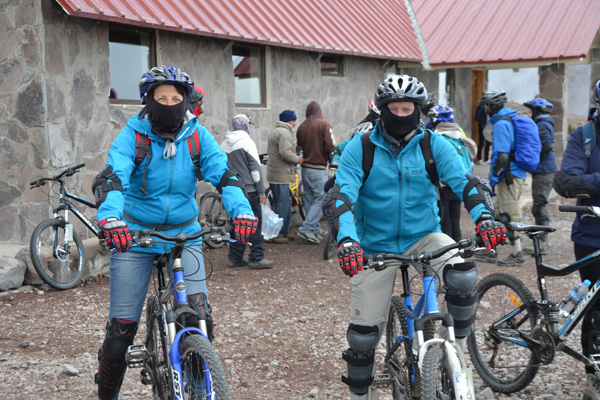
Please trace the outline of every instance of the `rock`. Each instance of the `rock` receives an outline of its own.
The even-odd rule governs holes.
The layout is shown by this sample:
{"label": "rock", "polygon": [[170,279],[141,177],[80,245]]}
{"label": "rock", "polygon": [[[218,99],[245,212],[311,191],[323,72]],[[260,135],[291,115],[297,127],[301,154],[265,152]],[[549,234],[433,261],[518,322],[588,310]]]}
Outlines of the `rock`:
{"label": "rock", "polygon": [[0,291],[6,291],[12,289],[18,288],[24,283],[25,272],[27,268],[25,263],[19,259],[7,257],[0,257]]}
{"label": "rock", "polygon": [[319,390],[317,388],[313,388],[308,394],[309,397],[313,398],[318,396]]}

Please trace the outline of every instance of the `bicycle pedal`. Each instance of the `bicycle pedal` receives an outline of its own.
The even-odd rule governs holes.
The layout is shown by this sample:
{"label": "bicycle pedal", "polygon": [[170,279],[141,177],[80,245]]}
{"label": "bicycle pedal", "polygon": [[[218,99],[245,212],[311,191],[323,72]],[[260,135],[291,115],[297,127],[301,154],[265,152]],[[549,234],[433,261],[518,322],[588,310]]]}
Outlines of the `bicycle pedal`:
{"label": "bicycle pedal", "polygon": [[137,345],[130,345],[125,356],[125,360],[129,368],[139,368],[143,366],[145,361],[149,358],[149,353],[144,344],[139,344]]}
{"label": "bicycle pedal", "polygon": [[598,366],[599,364],[600,366],[600,354],[598,353],[594,353],[596,354],[590,354],[589,356],[593,363]]}
{"label": "bicycle pedal", "polygon": [[372,385],[378,388],[383,388],[388,387],[391,381],[391,377],[390,374],[386,373],[382,374],[376,374],[373,379]]}

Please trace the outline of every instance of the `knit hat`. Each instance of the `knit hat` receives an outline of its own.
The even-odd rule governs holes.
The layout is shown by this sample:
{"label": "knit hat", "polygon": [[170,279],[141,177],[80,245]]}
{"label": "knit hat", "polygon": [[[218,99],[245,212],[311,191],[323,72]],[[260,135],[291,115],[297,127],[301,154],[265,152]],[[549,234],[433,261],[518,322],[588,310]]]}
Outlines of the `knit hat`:
{"label": "knit hat", "polygon": [[295,112],[291,110],[286,110],[281,113],[280,112],[279,119],[280,121],[285,122],[293,121],[297,120],[297,116]]}
{"label": "knit hat", "polygon": [[242,130],[248,133],[249,133],[249,129],[250,121],[249,117],[244,114],[237,114],[232,120],[232,128],[235,130]]}

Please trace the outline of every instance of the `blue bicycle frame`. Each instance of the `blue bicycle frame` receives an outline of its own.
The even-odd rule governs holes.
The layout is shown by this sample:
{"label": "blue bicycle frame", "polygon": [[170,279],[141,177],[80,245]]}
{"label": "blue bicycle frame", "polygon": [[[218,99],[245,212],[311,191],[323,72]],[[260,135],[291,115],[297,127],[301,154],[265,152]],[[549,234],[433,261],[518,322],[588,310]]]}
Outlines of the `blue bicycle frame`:
{"label": "blue bicycle frame", "polygon": [[[438,304],[435,277],[429,266],[424,267],[422,280],[423,284],[423,293],[419,298],[416,304],[413,306],[413,300],[410,294],[410,282],[408,272],[409,264],[404,264],[400,267],[403,286],[403,295],[406,313],[408,330],[408,337],[414,340],[415,332],[415,320],[420,318],[429,316],[431,314],[440,314]],[[401,341],[403,337],[399,337],[395,340]]]}

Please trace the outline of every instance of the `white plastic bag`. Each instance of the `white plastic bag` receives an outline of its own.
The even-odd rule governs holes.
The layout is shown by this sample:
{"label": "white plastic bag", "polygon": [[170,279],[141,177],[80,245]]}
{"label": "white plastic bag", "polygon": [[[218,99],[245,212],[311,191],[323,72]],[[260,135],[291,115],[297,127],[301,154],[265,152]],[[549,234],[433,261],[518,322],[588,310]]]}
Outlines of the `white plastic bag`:
{"label": "white plastic bag", "polygon": [[281,218],[265,204],[261,202],[262,218],[262,235],[265,240],[269,240],[276,237],[279,233],[283,224],[283,218]]}

